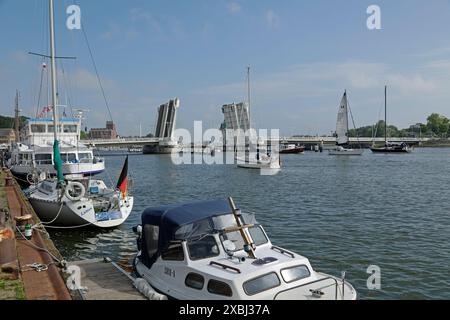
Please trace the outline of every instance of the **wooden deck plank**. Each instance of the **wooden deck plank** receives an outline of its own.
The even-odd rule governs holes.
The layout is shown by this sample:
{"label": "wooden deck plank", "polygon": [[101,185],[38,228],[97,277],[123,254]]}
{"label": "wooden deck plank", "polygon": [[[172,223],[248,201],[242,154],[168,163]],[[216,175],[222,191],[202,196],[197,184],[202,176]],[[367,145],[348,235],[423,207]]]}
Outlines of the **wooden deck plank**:
{"label": "wooden deck plank", "polygon": [[102,259],[90,260],[70,263],[70,265],[75,265],[81,268],[81,285],[88,289],[83,295],[85,300],[145,300],[147,299],[136,290],[131,279],[112,262],[106,262]]}

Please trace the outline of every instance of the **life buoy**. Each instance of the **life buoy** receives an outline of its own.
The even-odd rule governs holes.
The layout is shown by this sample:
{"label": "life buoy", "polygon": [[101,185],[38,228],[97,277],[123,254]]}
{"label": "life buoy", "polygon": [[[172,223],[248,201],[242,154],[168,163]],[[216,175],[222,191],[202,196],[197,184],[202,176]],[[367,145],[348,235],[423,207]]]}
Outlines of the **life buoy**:
{"label": "life buoy", "polygon": [[69,182],[66,188],[65,195],[69,200],[73,201],[77,201],[81,200],[84,196],[86,192],[86,189],[82,183],[78,182]]}

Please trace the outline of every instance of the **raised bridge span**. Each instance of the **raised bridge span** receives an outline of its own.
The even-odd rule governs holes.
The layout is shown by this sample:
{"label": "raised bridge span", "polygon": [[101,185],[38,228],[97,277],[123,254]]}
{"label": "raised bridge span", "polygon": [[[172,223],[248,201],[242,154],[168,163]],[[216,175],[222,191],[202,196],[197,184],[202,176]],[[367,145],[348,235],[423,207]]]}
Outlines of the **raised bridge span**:
{"label": "raised bridge span", "polygon": [[[108,140],[82,140],[81,142],[87,145],[98,148],[107,148],[122,147],[124,148],[158,144],[163,139],[157,138],[120,138],[122,139]],[[321,144],[323,142],[324,145],[333,145],[337,142],[335,137],[303,137],[291,137],[289,138],[285,137],[278,139],[282,143],[307,145],[305,146]],[[372,145],[375,140],[376,145],[384,143],[384,138],[369,138],[364,137],[360,138],[350,138],[350,144],[368,146]],[[411,145],[418,145],[431,139],[426,138],[389,138],[389,142],[405,142]]]}

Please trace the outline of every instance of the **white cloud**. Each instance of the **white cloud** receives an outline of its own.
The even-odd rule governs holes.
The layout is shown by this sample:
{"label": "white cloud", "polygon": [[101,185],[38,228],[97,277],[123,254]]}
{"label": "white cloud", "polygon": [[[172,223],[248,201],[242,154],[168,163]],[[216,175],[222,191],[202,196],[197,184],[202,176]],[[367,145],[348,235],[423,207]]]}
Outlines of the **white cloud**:
{"label": "white cloud", "polygon": [[[96,75],[92,73],[85,69],[79,68],[74,73],[70,75],[70,83],[73,84],[74,88],[82,90],[93,91],[99,91],[99,83]],[[109,79],[102,77],[101,80],[103,86],[105,90],[114,90],[118,87],[115,82]]]}
{"label": "white cloud", "polygon": [[265,14],[266,23],[270,29],[275,29],[279,27],[280,19],[278,15],[272,10],[267,10]]}
{"label": "white cloud", "polygon": [[242,9],[240,5],[236,2],[230,2],[228,3],[227,4],[227,9],[229,13],[234,14],[241,12]]}
{"label": "white cloud", "polygon": [[149,12],[145,10],[138,8],[134,8],[130,10],[130,18],[133,23],[143,22],[149,25],[153,31],[160,33],[162,32],[162,28],[161,24],[156,17],[155,17]]}

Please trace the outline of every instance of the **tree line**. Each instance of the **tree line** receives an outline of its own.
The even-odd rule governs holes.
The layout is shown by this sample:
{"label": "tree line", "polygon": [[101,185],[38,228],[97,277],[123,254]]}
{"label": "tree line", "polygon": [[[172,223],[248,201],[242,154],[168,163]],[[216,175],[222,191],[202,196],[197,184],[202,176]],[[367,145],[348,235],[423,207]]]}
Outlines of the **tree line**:
{"label": "tree line", "polygon": [[[410,137],[416,137],[443,138],[448,138],[450,134],[450,119],[442,115],[433,112],[427,119],[427,124],[419,123],[404,129],[400,129],[390,124],[387,129],[388,137],[397,137],[401,138]],[[385,131],[385,122],[380,120],[377,124],[349,130],[349,137],[375,137],[379,138],[384,137]]]}

